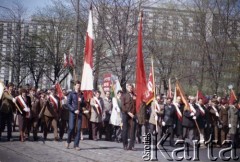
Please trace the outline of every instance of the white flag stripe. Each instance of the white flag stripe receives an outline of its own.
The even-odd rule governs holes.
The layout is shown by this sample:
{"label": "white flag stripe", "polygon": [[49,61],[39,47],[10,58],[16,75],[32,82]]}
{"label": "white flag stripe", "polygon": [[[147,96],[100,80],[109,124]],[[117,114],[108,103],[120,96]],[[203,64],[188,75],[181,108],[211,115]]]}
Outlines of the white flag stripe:
{"label": "white flag stripe", "polygon": [[87,30],[88,36],[92,39],[94,39],[93,29],[93,25],[92,14],[92,10],[90,10],[89,15],[88,26]]}
{"label": "white flag stripe", "polygon": [[88,63],[84,62],[84,67],[82,77],[81,90],[93,90],[93,75],[92,77],[93,72],[92,69]]}

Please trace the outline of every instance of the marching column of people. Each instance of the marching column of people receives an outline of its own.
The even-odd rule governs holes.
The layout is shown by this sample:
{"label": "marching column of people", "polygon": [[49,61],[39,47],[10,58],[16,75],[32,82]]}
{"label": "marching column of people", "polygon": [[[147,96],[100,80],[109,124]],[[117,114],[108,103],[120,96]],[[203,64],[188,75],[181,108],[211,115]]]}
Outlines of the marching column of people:
{"label": "marching column of people", "polygon": [[[77,150],[80,150],[80,140],[84,140],[83,135],[87,133],[92,137],[89,138],[96,141],[102,140],[104,136],[106,141],[111,141],[122,142],[124,150],[135,150],[135,144],[141,142],[142,134],[158,132],[158,141],[162,138],[168,138],[169,145],[174,147],[175,143],[175,139],[183,139],[187,145],[193,145],[193,140],[199,140],[202,147],[204,147],[204,141],[213,140],[217,141],[215,147],[220,147],[229,146],[224,141],[228,139],[232,140],[233,146],[236,148],[239,144],[240,103],[236,99],[233,104],[229,104],[227,99],[214,96],[206,102],[202,97],[197,99],[191,95],[188,99],[190,108],[186,109],[186,102],[182,101],[180,95],[175,98],[168,98],[163,95],[157,95],[147,106],[144,101],[141,108],[141,116],[136,111],[136,96],[133,90],[133,85],[129,84],[126,86],[127,92],[118,91],[115,97],[112,98],[109,91],[104,92],[104,97],[101,97],[101,92],[97,90],[93,92],[93,98],[86,99],[80,89],[81,82],[75,81],[73,91],[69,91],[63,90],[63,97],[59,98],[55,86],[47,90],[39,90],[29,87],[17,89],[10,83],[5,87],[0,100],[0,140],[3,140],[2,133],[5,129],[5,125],[7,125],[7,141],[13,140],[12,133],[12,129],[17,123],[19,134],[19,140],[23,142],[29,139],[31,132],[33,141],[39,140],[40,127],[43,127],[43,140],[50,140],[47,135],[53,131],[54,136],[53,141],[66,140],[65,147],[69,149],[71,141],[74,141],[73,147]],[[163,139],[160,144],[165,144]],[[64,138],[65,133],[67,137]]]}

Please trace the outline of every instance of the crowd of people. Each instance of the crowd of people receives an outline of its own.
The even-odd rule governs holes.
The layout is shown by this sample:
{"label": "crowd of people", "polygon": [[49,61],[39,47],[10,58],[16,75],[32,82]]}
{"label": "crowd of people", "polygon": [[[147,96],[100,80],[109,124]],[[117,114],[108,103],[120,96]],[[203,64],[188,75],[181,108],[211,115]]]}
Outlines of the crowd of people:
{"label": "crowd of people", "polygon": [[[43,139],[47,141],[49,132],[53,131],[55,141],[66,140],[65,147],[68,148],[73,140],[75,150],[80,150],[79,141],[83,140],[83,134],[87,133],[90,139],[96,141],[101,140],[121,142],[124,150],[135,150],[135,144],[143,142],[142,138],[144,134],[158,132],[158,140],[162,139],[167,136],[170,146],[174,147],[175,143],[175,139],[185,140],[187,144],[192,145],[193,140],[200,140],[200,145],[204,147],[204,141],[215,140],[215,147],[223,147],[228,145],[225,140],[230,139],[235,148],[240,144],[237,139],[239,139],[240,125],[240,103],[236,100],[230,105],[226,97],[222,98],[216,95],[206,101],[202,98],[188,97],[190,108],[186,109],[181,97],[178,96],[174,102],[172,98],[161,95],[156,95],[155,99],[149,104],[142,102],[139,113],[136,110],[136,96],[133,91],[133,85],[129,84],[126,86],[127,92],[118,91],[115,97],[111,97],[111,94],[108,90],[102,98],[101,92],[97,90],[93,92],[93,97],[88,101],[80,90],[80,82],[76,80],[72,91],[63,90],[64,97],[60,99],[54,86],[48,90],[39,90],[28,87],[16,89],[11,82],[5,88],[0,100],[0,141],[3,133],[7,125],[7,140],[12,141],[12,130],[18,122],[19,140],[23,142],[30,139],[30,133],[32,133],[34,142],[38,140],[42,132]],[[67,139],[63,139],[65,133],[67,133]]]}

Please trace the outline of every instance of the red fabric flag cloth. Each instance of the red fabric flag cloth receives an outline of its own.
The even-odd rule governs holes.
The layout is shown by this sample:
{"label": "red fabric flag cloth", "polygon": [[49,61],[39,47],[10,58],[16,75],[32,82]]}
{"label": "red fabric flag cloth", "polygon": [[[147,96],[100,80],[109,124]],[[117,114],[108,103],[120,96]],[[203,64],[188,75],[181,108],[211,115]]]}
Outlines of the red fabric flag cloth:
{"label": "red fabric flag cloth", "polygon": [[66,68],[69,64],[68,56],[64,53],[64,68]]}
{"label": "red fabric flag cloth", "polygon": [[81,85],[81,90],[83,91],[87,98],[85,98],[87,101],[92,94],[93,86],[93,42],[94,38],[93,29],[92,10],[92,4],[90,7],[88,24],[87,31],[85,49],[84,64],[83,69]]}
{"label": "red fabric flag cloth", "polygon": [[206,104],[208,100],[207,99],[199,89],[197,92],[196,101],[197,101],[201,98],[202,99],[204,104]]}
{"label": "red fabric flag cloth", "polygon": [[74,66],[73,58],[72,54],[69,54],[69,65],[72,69]]}
{"label": "red fabric flag cloth", "polygon": [[233,105],[234,101],[238,100],[237,99],[237,98],[233,89],[231,89],[229,99],[229,104],[232,105]]}
{"label": "red fabric flag cloth", "polygon": [[184,105],[184,110],[188,110],[191,111],[190,106],[187,99],[185,95],[185,93],[182,88],[178,81],[176,81],[176,92],[177,96],[180,96],[182,101],[183,102],[185,106]]}
{"label": "red fabric flag cloth", "polygon": [[145,92],[147,88],[146,83],[146,77],[144,67],[143,57],[142,46],[142,14],[141,12],[140,21],[138,35],[138,40],[137,53],[137,57],[136,74],[136,112],[138,113],[140,109],[141,102],[143,101],[143,92]]}
{"label": "red fabric flag cloth", "polygon": [[145,92],[143,97],[143,101],[148,105],[154,98],[154,84],[153,71],[153,67],[152,67],[150,72],[148,81],[147,86],[147,88]]}
{"label": "red fabric flag cloth", "polygon": [[60,100],[62,100],[64,97],[64,95],[60,84],[59,83],[58,81],[55,86],[57,94]]}

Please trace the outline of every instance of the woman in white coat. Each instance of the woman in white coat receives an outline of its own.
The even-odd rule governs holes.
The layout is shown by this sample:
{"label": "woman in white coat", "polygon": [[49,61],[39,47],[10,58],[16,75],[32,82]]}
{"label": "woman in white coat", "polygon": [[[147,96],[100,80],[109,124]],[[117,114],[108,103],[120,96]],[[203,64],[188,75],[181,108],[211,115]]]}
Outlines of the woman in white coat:
{"label": "woman in white coat", "polygon": [[121,98],[122,92],[120,89],[117,93],[117,96],[112,99],[112,102],[113,106],[111,115],[110,120],[110,125],[111,123],[114,127],[113,135],[113,139],[115,139],[115,141],[120,142],[121,138],[122,121],[121,108]]}

